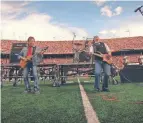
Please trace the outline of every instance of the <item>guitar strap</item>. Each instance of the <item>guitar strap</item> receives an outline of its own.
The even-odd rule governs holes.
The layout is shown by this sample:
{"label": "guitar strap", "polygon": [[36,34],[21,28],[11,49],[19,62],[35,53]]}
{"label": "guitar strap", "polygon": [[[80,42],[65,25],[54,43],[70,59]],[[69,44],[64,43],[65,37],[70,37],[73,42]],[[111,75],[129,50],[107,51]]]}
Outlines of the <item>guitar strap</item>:
{"label": "guitar strap", "polygon": [[36,50],[36,46],[32,48],[34,49],[33,50],[32,55],[34,55]]}

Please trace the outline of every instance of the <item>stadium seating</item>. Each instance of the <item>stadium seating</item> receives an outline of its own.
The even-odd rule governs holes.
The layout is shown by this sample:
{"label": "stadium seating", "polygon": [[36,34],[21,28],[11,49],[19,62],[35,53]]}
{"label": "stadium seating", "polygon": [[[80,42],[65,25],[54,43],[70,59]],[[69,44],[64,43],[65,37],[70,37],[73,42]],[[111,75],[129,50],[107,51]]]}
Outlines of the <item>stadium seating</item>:
{"label": "stadium seating", "polygon": [[[73,52],[73,48],[72,50],[73,44],[74,43],[81,43],[83,49],[85,41],[80,40],[76,40],[76,41],[42,41],[36,41],[36,46],[43,47],[49,46],[49,49],[43,54],[72,54]],[[101,41],[107,43],[111,50],[114,51],[118,51],[122,49],[128,49],[143,48],[143,36],[138,36],[140,37],[133,37],[123,38],[105,39],[101,39]],[[22,43],[26,41],[9,40],[1,40],[1,52],[4,54],[10,54],[11,51],[12,43]],[[70,58],[66,59],[58,58],[53,58],[51,59],[44,59],[44,63],[71,63],[72,61],[72,59]],[[114,64],[115,64],[120,67],[122,66],[123,58],[122,56],[114,56],[113,59]],[[138,62],[138,59],[139,55],[132,55],[134,56],[129,56],[129,61],[132,62]],[[1,59],[1,63],[6,64],[4,63],[9,63],[9,60]],[[89,46],[91,43],[91,41],[89,41]]]}

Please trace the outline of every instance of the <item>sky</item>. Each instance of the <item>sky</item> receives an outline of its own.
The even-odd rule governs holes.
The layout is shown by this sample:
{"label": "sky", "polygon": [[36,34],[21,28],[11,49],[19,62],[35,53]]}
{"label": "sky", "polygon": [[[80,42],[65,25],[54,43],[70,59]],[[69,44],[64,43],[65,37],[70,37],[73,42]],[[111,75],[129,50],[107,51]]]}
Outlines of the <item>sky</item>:
{"label": "sky", "polygon": [[[72,40],[74,35],[76,40],[82,40],[88,38],[93,38],[93,36],[98,35],[102,38],[115,38],[126,37],[143,36],[143,17],[139,11],[135,13],[134,10],[142,5],[143,5],[143,1],[119,1],[115,0],[111,1],[104,0],[92,1],[6,1],[2,0],[1,5],[1,29],[0,27],[1,35],[1,39],[20,40],[26,40],[30,36],[34,36],[36,40],[45,41],[49,40],[54,41],[61,40]],[[142,9],[143,12],[143,6]]]}

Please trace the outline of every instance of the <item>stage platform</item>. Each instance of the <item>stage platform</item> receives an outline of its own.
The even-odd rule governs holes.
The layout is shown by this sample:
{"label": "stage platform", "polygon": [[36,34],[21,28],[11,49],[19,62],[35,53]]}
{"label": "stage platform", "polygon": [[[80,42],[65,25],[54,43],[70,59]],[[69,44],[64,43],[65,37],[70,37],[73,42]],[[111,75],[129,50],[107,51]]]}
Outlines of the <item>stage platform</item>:
{"label": "stage platform", "polygon": [[[58,76],[60,82],[61,80],[61,83],[65,83],[65,78],[69,76],[75,75],[87,72],[82,70],[89,67],[88,71],[91,72],[94,67],[94,64],[90,63],[78,63],[58,64],[50,63],[52,64],[39,64],[38,67],[39,69],[39,67],[49,71],[48,74],[44,75],[45,76],[54,76],[55,73],[59,73],[57,74]],[[20,76],[19,77],[18,72],[20,69],[21,71],[20,66],[19,64],[3,64],[5,65],[1,65],[2,70],[2,74],[4,71],[7,75],[6,74],[7,78],[11,77],[15,78],[19,78],[21,77],[22,79],[22,76]],[[12,70],[12,69],[16,71],[15,73],[17,74],[11,75],[9,74],[10,70]],[[68,73],[71,72],[71,74]]]}
{"label": "stage platform", "polygon": [[[20,65],[19,64],[15,64],[12,63],[8,64],[2,64],[1,67],[16,67],[20,68]],[[44,67],[58,65],[56,64],[51,63],[49,64],[42,64],[36,65],[39,67]]]}
{"label": "stage platform", "polygon": [[[76,75],[88,72],[92,72],[94,67],[94,64],[90,63],[71,63],[69,64],[58,64],[59,72],[59,76],[61,83],[66,83],[66,79],[67,77],[72,75]],[[83,70],[86,69],[87,69],[88,67],[88,70]]]}

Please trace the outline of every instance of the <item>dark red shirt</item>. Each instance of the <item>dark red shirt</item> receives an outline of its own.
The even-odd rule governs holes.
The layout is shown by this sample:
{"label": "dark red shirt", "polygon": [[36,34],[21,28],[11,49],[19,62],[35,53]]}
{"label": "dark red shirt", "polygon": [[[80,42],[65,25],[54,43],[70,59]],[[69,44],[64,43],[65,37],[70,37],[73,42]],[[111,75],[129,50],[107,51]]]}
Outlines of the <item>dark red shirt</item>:
{"label": "dark red shirt", "polygon": [[28,56],[32,56],[32,47],[28,47],[27,57]]}

